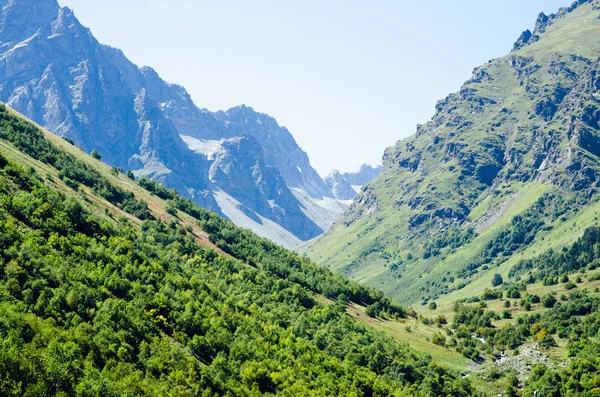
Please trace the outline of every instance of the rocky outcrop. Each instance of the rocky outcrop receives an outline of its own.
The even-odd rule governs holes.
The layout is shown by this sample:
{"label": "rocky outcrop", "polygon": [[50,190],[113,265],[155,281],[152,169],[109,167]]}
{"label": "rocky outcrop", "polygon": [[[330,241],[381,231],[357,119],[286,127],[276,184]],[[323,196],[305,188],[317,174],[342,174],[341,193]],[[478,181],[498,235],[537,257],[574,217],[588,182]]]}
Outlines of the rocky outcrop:
{"label": "rocky outcrop", "polygon": [[566,16],[564,15],[573,11],[584,4],[593,2],[595,0],[577,0],[569,7],[562,7],[557,13],[549,15],[544,14],[543,12],[539,14],[535,24],[534,31],[525,30],[514,44],[512,52],[517,51],[525,46],[529,45],[536,42],[540,39],[540,35],[546,31],[546,28],[552,24],[554,20]]}

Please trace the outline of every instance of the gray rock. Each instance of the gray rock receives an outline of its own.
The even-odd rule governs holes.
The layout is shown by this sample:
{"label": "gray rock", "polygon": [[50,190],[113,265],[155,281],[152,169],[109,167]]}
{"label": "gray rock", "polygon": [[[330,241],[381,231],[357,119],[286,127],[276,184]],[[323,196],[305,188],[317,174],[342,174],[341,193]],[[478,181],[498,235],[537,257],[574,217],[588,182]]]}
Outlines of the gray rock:
{"label": "gray rock", "polygon": [[[137,68],[120,50],[100,44],[88,29],[82,26],[69,8],[59,6],[56,0],[0,0],[0,100],[56,134],[69,137],[88,152],[96,148],[106,162],[155,179],[191,198],[201,205],[231,218],[216,197],[230,197],[227,211],[236,211],[236,220],[242,212],[254,230],[279,242],[279,235],[290,246],[298,241],[313,238],[323,231],[345,207],[328,208],[308,206],[297,197],[301,192],[316,202],[335,201],[334,195],[310,164],[308,157],[285,127],[279,126],[275,119],[243,105],[224,112],[214,113],[196,106],[184,88],[164,81],[149,67]],[[184,141],[185,137],[206,141],[220,141],[212,158],[193,149]],[[268,225],[282,228],[275,233],[265,229]]]}
{"label": "gray rock", "polygon": [[357,192],[347,180],[343,178],[339,171],[335,170],[327,176],[325,177],[325,181],[335,196],[337,198],[341,200],[352,200],[357,196]]}
{"label": "gray rock", "polygon": [[363,186],[367,184],[374,179],[380,174],[381,170],[381,165],[374,167],[367,164],[363,164],[358,172],[353,173],[349,172],[343,173],[342,176],[350,185],[357,186]]}

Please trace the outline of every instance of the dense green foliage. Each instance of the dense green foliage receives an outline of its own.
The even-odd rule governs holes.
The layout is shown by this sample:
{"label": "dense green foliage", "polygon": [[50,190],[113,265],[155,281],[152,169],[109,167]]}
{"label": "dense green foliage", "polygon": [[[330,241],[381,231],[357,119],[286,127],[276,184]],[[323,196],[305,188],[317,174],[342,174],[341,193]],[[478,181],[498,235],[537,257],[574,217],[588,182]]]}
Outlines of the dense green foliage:
{"label": "dense green foliage", "polygon": [[[585,269],[592,270],[600,266],[600,229],[597,227],[586,229],[583,236],[579,239],[569,248],[565,248],[559,252],[555,252],[551,250],[535,258],[520,262],[511,269],[510,273],[510,277],[515,277],[531,270],[533,280],[543,280],[556,277]],[[569,282],[568,278],[564,282]]]}
{"label": "dense green foliage", "polygon": [[[567,339],[567,353],[570,358],[566,369],[560,368],[550,369],[543,365],[538,365],[534,367],[525,385],[523,396],[542,395],[596,395],[600,382],[600,364],[597,357],[600,350],[600,297],[590,295],[588,292],[574,292],[565,302],[559,303],[551,293],[540,298],[534,295],[526,295],[522,304],[529,303],[530,308],[532,303],[552,308],[542,314],[534,313],[518,318],[515,323],[499,328],[493,326],[492,321],[498,319],[498,314],[479,306],[468,306],[457,303],[454,308],[456,315],[452,326],[457,330],[448,343],[464,354],[476,358],[482,350],[492,355],[501,350],[516,349],[528,341],[536,341],[542,349],[557,347],[556,337]],[[472,335],[485,339],[485,344],[479,342]]]}
{"label": "dense green foliage", "polygon": [[[265,394],[330,396],[439,395],[465,396],[474,394],[469,382],[440,368],[393,339],[353,320],[345,311],[348,297],[399,315],[405,312],[376,292],[347,281],[216,217],[175,195],[168,197],[175,207],[196,215],[218,244],[241,260],[234,260],[199,245],[184,226],[147,219],[139,228],[122,217],[118,222],[88,208],[76,195],[69,197],[46,185],[44,177],[0,157],[0,394],[33,396],[58,395],[103,396],[144,395],[261,395]],[[109,180],[45,141],[31,125],[4,113],[0,138],[12,140],[23,151],[65,173],[72,180],[92,187],[97,194],[132,195],[110,184]],[[322,305],[313,296],[319,291],[340,299],[336,304]],[[33,139],[17,131],[29,129]]]}
{"label": "dense green foliage", "polygon": [[20,150],[36,159],[52,166],[59,171],[59,176],[68,186],[77,189],[79,183],[93,189],[95,193],[122,209],[143,220],[151,217],[146,203],[135,198],[133,194],[110,184],[106,178],[73,155],[58,149],[45,139],[42,132],[33,124],[10,114],[5,105],[0,104],[0,139],[8,140]]}
{"label": "dense green foliage", "polygon": [[314,264],[307,258],[302,257],[252,233],[248,230],[239,228],[212,212],[202,209],[189,200],[178,195],[175,190],[166,188],[154,181],[141,177],[138,182],[144,188],[170,203],[169,209],[182,211],[197,219],[200,225],[209,235],[211,241],[218,247],[237,258],[255,267],[259,267],[264,271],[299,284],[315,292],[335,300],[341,297],[363,305],[372,306],[371,311],[375,316],[384,313],[401,317],[406,317],[406,312],[403,308],[393,303],[380,292],[351,281],[344,277]]}

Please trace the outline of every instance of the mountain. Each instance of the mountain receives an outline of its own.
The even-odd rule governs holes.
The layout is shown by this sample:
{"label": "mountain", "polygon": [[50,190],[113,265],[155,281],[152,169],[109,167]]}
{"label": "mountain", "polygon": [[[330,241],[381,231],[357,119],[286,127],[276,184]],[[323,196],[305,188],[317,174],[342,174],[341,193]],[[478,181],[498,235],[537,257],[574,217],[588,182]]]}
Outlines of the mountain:
{"label": "mountain", "polygon": [[[55,133],[69,138],[89,153],[95,148],[109,164],[132,171],[138,176],[147,176],[177,190],[197,203],[286,246],[293,247],[326,231],[348,206],[338,200],[311,166],[307,155],[298,145],[289,131],[277,123],[273,118],[242,105],[226,111],[213,112],[197,107],[183,87],[165,82],[152,68],[136,66],[119,50],[99,43],[88,29],[82,26],[69,8],[59,6],[56,0],[2,0],[0,21],[0,100]],[[237,174],[243,181],[223,173],[239,171],[244,167],[249,169]]]}
{"label": "mountain", "polygon": [[341,175],[347,182],[353,186],[359,186],[361,187],[367,184],[374,179],[380,174],[381,170],[381,165],[374,167],[367,164],[363,164],[360,168],[358,172],[346,172]]}
{"label": "mountain", "polygon": [[380,173],[381,167],[379,166],[374,168],[367,164],[363,164],[358,172],[353,173],[349,172],[342,174],[339,171],[335,170],[325,177],[324,179],[327,185],[331,190],[335,197],[340,200],[352,200],[356,198],[362,187],[375,178]]}
{"label": "mountain", "polygon": [[341,200],[353,200],[357,196],[357,192],[353,187],[347,180],[343,178],[341,174],[336,170],[331,173],[324,178],[326,183],[333,193],[335,197]]}
{"label": "mountain", "polygon": [[539,14],[534,31],[527,31],[520,37],[511,53],[478,67],[460,90],[437,103],[435,114],[430,121],[417,127],[416,134],[399,142],[384,152],[382,173],[365,187],[333,230],[317,240],[306,252],[314,260],[365,284],[375,286],[406,304],[427,303],[431,298],[444,303],[479,294],[489,287],[496,273],[507,282],[517,282],[523,273],[516,270],[520,261],[550,250],[559,250],[573,243],[587,228],[598,224],[598,189],[600,185],[600,41],[600,2],[580,0],[552,15]]}
{"label": "mountain", "polygon": [[[346,313],[369,304],[371,315],[407,320],[407,311],[374,290],[360,286],[217,216],[150,179],[133,180],[131,176],[86,154],[68,141],[41,129],[0,104],[0,369],[0,395],[106,395],[218,395],[241,396],[278,395],[390,395],[419,396],[439,394],[461,396],[474,395],[473,386],[456,372],[436,365],[430,356],[418,352],[368,325],[364,313],[359,320]],[[223,147],[234,146],[231,150],[257,151],[256,140],[235,137]]]}

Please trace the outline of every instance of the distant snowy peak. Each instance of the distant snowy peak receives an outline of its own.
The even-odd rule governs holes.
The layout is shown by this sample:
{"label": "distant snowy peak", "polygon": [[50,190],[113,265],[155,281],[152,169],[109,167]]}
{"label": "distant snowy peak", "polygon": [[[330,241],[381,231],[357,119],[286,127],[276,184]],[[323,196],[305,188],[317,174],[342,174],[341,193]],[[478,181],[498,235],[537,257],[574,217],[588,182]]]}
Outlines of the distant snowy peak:
{"label": "distant snowy peak", "polygon": [[360,191],[362,187],[378,176],[381,170],[381,166],[373,167],[364,163],[358,172],[341,174],[338,170],[334,170],[324,178],[324,181],[331,190],[337,199],[342,200],[353,200]]}
{"label": "distant snowy peak", "polygon": [[342,174],[342,177],[349,183],[353,186],[359,186],[361,187],[367,184],[374,179],[380,174],[381,170],[381,165],[374,167],[367,164],[363,164],[358,172],[347,172]]}
{"label": "distant snowy peak", "polygon": [[264,149],[267,157],[267,164],[277,167],[288,186],[305,190],[310,196],[316,199],[327,197],[334,198],[331,192],[310,163],[308,155],[302,150],[288,129],[280,125],[273,117],[256,111],[251,107],[242,104],[225,111],[216,112],[215,116],[218,120],[227,123],[227,131],[235,137],[245,133],[255,137]]}
{"label": "distant snowy peak", "polygon": [[335,170],[328,175],[324,179],[326,184],[331,190],[336,198],[340,200],[353,200],[357,196],[357,192],[353,189],[351,184],[343,178],[339,171]]}

